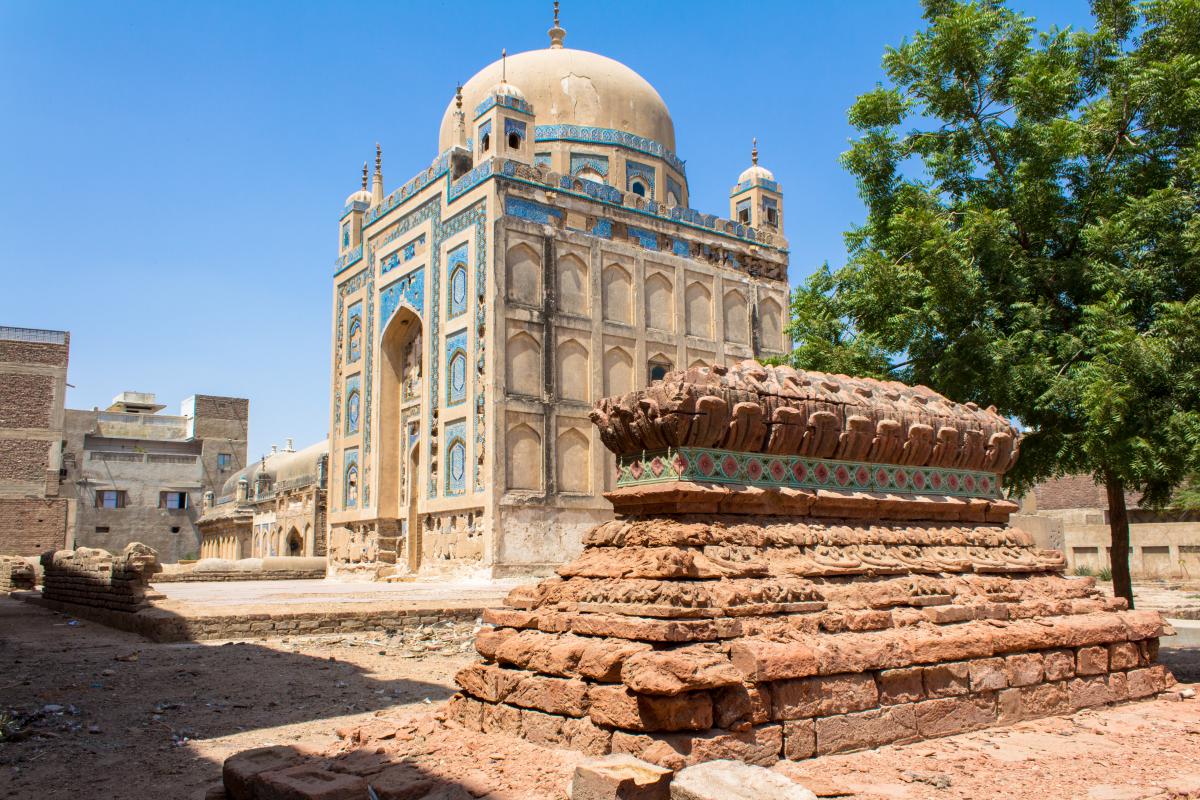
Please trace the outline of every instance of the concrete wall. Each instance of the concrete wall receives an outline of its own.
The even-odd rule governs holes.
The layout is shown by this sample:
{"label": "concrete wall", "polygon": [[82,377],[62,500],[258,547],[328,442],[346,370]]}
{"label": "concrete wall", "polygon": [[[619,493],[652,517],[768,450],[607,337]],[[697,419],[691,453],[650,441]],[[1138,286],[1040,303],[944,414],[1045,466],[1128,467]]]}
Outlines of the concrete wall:
{"label": "concrete wall", "polygon": [[[246,415],[248,400],[199,395],[184,402],[185,415],[137,414],[119,412],[67,410],[64,435],[69,466],[67,478],[78,507],[75,529],[76,544],[116,552],[135,540],[154,548],[164,563],[201,555],[201,539],[196,523],[203,510],[203,497],[208,490],[218,494],[231,470],[221,471],[217,465],[219,453],[229,453],[233,467],[244,463],[246,454]],[[97,508],[96,492],[110,488],[126,492],[126,505],[121,508]],[[160,492],[181,490],[189,495],[186,509],[160,508]]]}

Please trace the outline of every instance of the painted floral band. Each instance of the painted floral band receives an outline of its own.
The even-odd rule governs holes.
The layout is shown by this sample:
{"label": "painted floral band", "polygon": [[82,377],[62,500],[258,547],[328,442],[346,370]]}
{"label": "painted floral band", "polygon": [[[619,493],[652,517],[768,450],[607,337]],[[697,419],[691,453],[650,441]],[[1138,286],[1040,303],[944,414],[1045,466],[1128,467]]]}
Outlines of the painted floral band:
{"label": "painted floral band", "polygon": [[787,488],[877,491],[899,494],[930,494],[990,498],[999,496],[998,477],[992,473],[942,468],[856,462],[700,448],[680,448],[619,457],[617,488],[681,480],[685,481]]}

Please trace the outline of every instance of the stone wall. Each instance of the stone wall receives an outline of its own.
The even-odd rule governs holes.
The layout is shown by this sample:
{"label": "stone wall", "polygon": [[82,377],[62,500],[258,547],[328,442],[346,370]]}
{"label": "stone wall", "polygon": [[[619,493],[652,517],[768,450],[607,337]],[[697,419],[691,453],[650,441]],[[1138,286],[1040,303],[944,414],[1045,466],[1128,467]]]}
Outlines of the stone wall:
{"label": "stone wall", "polygon": [[14,591],[31,590],[35,587],[36,571],[32,563],[22,558],[10,556],[0,556],[0,593],[8,593]]}
{"label": "stone wall", "polygon": [[83,547],[70,551],[66,550],[43,554],[41,561],[43,569],[43,597],[49,601],[133,613],[150,606],[147,594],[150,576],[161,570],[156,551],[141,544],[135,542],[128,544],[120,554],[115,555],[103,550]]}
{"label": "stone wall", "polygon": [[170,569],[157,574],[152,579],[152,583],[180,582],[322,579],[326,576],[327,562],[324,557],[284,557],[252,558],[235,560],[215,559],[203,559],[196,563],[185,567]]}

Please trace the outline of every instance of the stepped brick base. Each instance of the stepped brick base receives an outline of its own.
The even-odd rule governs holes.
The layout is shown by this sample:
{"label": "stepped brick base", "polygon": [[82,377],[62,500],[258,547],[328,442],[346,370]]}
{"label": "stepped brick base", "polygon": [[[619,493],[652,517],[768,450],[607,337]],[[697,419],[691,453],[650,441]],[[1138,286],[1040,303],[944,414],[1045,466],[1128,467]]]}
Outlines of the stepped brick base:
{"label": "stepped brick base", "polygon": [[761,764],[934,737],[1154,695],[1174,681],[1154,660],[1165,626],[1157,612],[1134,611],[1097,590],[1093,578],[1064,578],[1062,554],[1037,548],[1029,535],[1006,524],[1017,505],[999,495],[1001,477],[1016,461],[1019,439],[1005,418],[971,404],[958,405],[923,388],[745,364],[675,374],[643,391],[600,401],[592,415],[603,442],[618,456],[618,487],[607,495],[620,516],[585,535],[583,553],[552,578],[511,593],[507,608],[487,612],[476,645],[483,660],[460,671],[448,716],[467,728],[598,754],[627,753],[671,768],[718,758]]}

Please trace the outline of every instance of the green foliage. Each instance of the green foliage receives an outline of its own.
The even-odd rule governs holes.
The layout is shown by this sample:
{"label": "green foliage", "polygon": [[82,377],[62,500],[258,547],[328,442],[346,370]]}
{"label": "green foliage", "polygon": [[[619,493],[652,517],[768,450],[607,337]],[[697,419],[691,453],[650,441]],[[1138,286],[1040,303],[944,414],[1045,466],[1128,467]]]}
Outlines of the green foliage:
{"label": "green foliage", "polygon": [[888,82],[860,96],[848,113],[859,134],[842,158],[868,208],[865,223],[847,232],[848,266],[819,269],[792,297],[790,332],[798,347],[787,359],[797,367],[891,378],[926,384],[959,401],[995,406],[1027,427],[1020,460],[1006,479],[1018,491],[1050,476],[1083,472],[1142,493],[1147,505],[1200,499],[1194,476],[1200,473],[1200,53],[1200,4],[1193,0],[1094,0],[1094,30],[1036,29],[1034,21],[996,0],[924,0],[925,27],[883,55]]}
{"label": "green foliage", "polygon": [[1076,576],[1085,577],[1094,575],[1094,571],[1086,565],[1079,565],[1074,568],[1073,573]]}
{"label": "green foliage", "polygon": [[1109,567],[1104,567],[1097,572],[1096,576],[1099,581],[1106,582],[1111,582],[1113,579],[1112,569]]}

